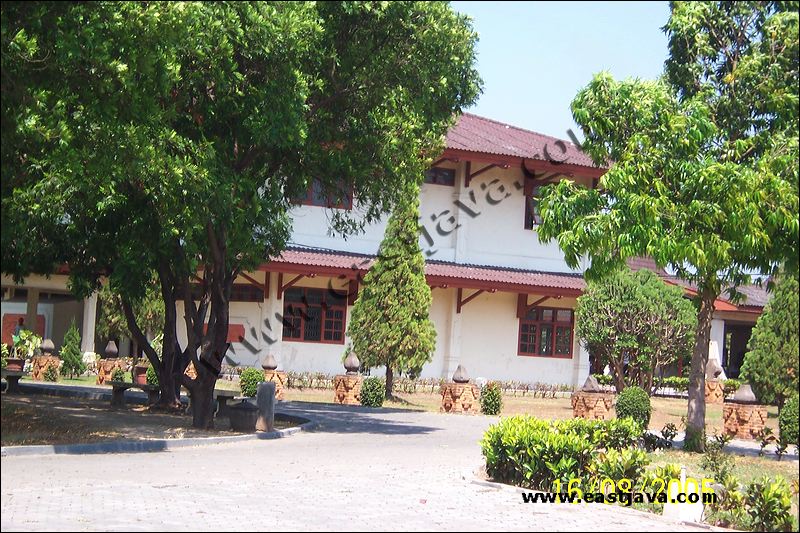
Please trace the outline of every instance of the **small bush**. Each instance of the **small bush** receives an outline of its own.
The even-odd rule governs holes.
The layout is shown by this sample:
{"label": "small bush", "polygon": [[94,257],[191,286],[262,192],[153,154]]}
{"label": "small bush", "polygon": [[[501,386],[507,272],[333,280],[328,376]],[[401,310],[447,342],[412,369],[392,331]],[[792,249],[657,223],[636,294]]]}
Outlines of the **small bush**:
{"label": "small bush", "polygon": [[117,368],[112,372],[111,381],[115,381],[124,382],[125,378],[126,372],[120,368]]}
{"label": "small bush", "polygon": [[733,456],[723,451],[723,444],[715,440],[709,440],[706,444],[705,451],[699,465],[703,470],[714,474],[714,479],[721,480],[729,476],[733,471],[735,467],[735,460]]}
{"label": "small bush", "polygon": [[785,402],[779,414],[779,423],[780,437],[786,442],[798,445],[798,420],[799,416],[798,405],[798,395],[794,395]]}
{"label": "small bush", "polygon": [[502,396],[500,386],[495,382],[488,382],[482,389],[480,398],[481,408],[481,412],[486,415],[490,415],[494,416],[499,415],[502,409]]}
{"label": "small bush", "polygon": [[370,377],[363,380],[360,395],[360,401],[363,406],[372,407],[382,407],[385,397],[385,385],[382,379],[377,377]]}
{"label": "small bush", "polygon": [[255,368],[247,368],[242,371],[240,378],[240,388],[243,396],[252,397],[256,396],[259,383],[264,382],[265,380],[263,372]]}
{"label": "small bush", "polygon": [[59,378],[59,371],[57,366],[53,364],[49,364],[46,368],[43,374],[44,380],[50,382],[57,382]]}
{"label": "small bush", "polygon": [[732,379],[727,379],[723,381],[724,396],[727,396],[732,394],[741,386],[742,382],[741,380],[730,378]]}
{"label": "small bush", "polygon": [[86,366],[83,360],[83,354],[80,347],[81,338],[77,328],[73,319],[64,337],[60,354],[63,361],[62,369],[62,373],[72,377],[82,375],[86,370]]}
{"label": "small bush", "polygon": [[565,488],[574,477],[587,483],[596,469],[594,462],[604,450],[634,448],[641,433],[640,425],[629,419],[600,421],[596,420],[575,419],[552,421],[542,420],[528,416],[515,416],[502,419],[499,423],[492,425],[486,432],[481,443],[482,452],[486,460],[486,471],[493,479],[538,490],[551,491],[557,479]]}
{"label": "small bush", "polygon": [[791,491],[785,479],[780,477],[773,481],[766,477],[750,483],[747,488],[745,503],[751,522],[750,527],[756,531],[793,531],[793,524],[791,506]]}
{"label": "small bush", "polygon": [[642,389],[635,386],[631,386],[624,389],[618,396],[616,406],[617,418],[631,418],[639,424],[646,430],[649,424],[651,413],[651,408],[650,399],[647,393]]}
{"label": "small bush", "polygon": [[159,381],[157,372],[152,365],[148,367],[146,373],[146,381],[148,385],[157,386],[159,385]]}

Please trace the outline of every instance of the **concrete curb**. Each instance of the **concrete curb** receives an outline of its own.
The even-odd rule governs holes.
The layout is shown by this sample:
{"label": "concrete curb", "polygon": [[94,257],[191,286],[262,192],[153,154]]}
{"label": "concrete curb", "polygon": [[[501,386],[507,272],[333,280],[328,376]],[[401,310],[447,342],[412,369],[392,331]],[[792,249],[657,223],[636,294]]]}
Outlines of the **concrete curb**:
{"label": "concrete curb", "polygon": [[0,448],[0,457],[10,457],[44,455],[126,453],[159,452],[188,447],[223,444],[254,440],[270,440],[288,437],[300,432],[312,430],[317,423],[304,418],[282,413],[275,413],[295,421],[302,422],[300,426],[267,432],[250,434],[215,437],[199,437],[180,439],[164,439],[138,440],[124,439],[99,443],[60,445],[4,446]]}

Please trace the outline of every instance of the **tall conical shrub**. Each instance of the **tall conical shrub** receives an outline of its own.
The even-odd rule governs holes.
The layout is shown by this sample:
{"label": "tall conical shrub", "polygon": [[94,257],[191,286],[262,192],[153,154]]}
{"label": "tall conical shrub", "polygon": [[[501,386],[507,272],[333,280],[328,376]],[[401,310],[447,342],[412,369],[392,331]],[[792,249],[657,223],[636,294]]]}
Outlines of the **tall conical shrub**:
{"label": "tall conical shrub", "polygon": [[354,349],[363,364],[369,367],[386,366],[386,397],[392,397],[393,376],[395,372],[418,373],[425,363],[430,362],[435,346],[436,332],[429,315],[432,300],[431,291],[425,279],[425,262],[419,243],[419,187],[413,187],[398,205],[389,220],[377,259],[364,278],[360,294],[353,308],[348,333],[352,340]]}
{"label": "tall conical shrub", "polygon": [[60,355],[63,362],[61,370],[62,375],[68,375],[71,377],[82,374],[86,369],[80,347],[81,339],[77,328],[73,319],[64,337]]}

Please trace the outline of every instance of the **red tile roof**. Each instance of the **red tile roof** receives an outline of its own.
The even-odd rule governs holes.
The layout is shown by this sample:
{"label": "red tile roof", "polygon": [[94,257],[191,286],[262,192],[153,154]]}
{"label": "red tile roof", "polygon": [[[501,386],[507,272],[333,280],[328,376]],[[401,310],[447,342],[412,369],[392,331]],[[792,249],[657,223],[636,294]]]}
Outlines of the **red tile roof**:
{"label": "red tile roof", "polygon": [[[431,284],[438,286],[444,285],[459,287],[491,290],[493,289],[537,293],[555,293],[567,295],[577,295],[586,287],[583,277],[579,274],[545,272],[492,266],[468,265],[437,261],[426,263],[426,276]],[[325,275],[333,275],[353,277],[366,273],[374,261],[374,256],[319,249],[294,247],[284,251],[278,258],[274,258],[265,266],[266,270],[296,273],[321,273]]]}
{"label": "red tile roof", "polygon": [[531,131],[465,112],[449,131],[446,137],[446,147],[450,149],[539,160],[577,165],[586,167],[597,168],[589,157],[571,142]]}

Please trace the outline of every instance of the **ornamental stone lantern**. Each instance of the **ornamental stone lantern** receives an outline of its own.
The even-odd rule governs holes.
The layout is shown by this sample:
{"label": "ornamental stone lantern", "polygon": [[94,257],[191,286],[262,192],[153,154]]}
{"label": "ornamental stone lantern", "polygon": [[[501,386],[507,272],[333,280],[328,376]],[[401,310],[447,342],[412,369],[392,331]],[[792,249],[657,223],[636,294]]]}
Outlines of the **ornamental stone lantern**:
{"label": "ornamental stone lantern", "polygon": [[480,389],[474,384],[469,383],[469,376],[464,366],[459,364],[452,377],[452,381],[442,384],[440,391],[442,397],[441,412],[450,413],[478,414],[479,410],[479,405]]}
{"label": "ornamental stone lantern", "polygon": [[60,366],[60,358],[56,355],[54,355],[55,347],[53,341],[50,339],[44,339],[39,348],[42,354],[33,356],[31,360],[31,376],[34,381],[43,381],[47,367],[54,366],[57,371]]}
{"label": "ornamental stone lantern", "polygon": [[724,400],[724,386],[723,382],[720,378],[724,371],[719,362],[715,357],[711,357],[707,363],[705,371],[705,400],[707,404],[722,404]]}
{"label": "ornamental stone lantern", "polygon": [[126,372],[127,368],[126,361],[117,358],[118,353],[118,349],[115,342],[113,340],[109,340],[104,351],[104,357],[98,361],[98,373],[96,383],[101,385],[111,380],[112,375],[115,369],[119,368]]}
{"label": "ornamental stone lantern", "polygon": [[597,380],[594,376],[589,375],[580,390],[574,392],[571,397],[571,402],[573,410],[573,417],[579,418],[603,420],[613,418],[612,409],[614,397],[613,393],[603,391]]}
{"label": "ornamental stone lantern", "polygon": [[737,390],[732,400],[725,400],[723,404],[724,431],[726,435],[744,439],[756,439],[764,428],[767,417],[767,409],[765,405],[760,405],[749,383],[743,383]]}
{"label": "ornamental stone lantern", "polygon": [[284,390],[286,386],[287,376],[286,372],[280,371],[277,370],[278,366],[276,359],[272,353],[268,353],[261,365],[264,372],[265,381],[275,383],[275,399],[280,401],[284,399]]}
{"label": "ornamental stone lantern", "polygon": [[360,366],[360,362],[355,353],[350,349],[348,354],[343,363],[347,374],[342,374],[334,376],[334,403],[349,405],[360,405],[360,394],[363,378],[358,372]]}

